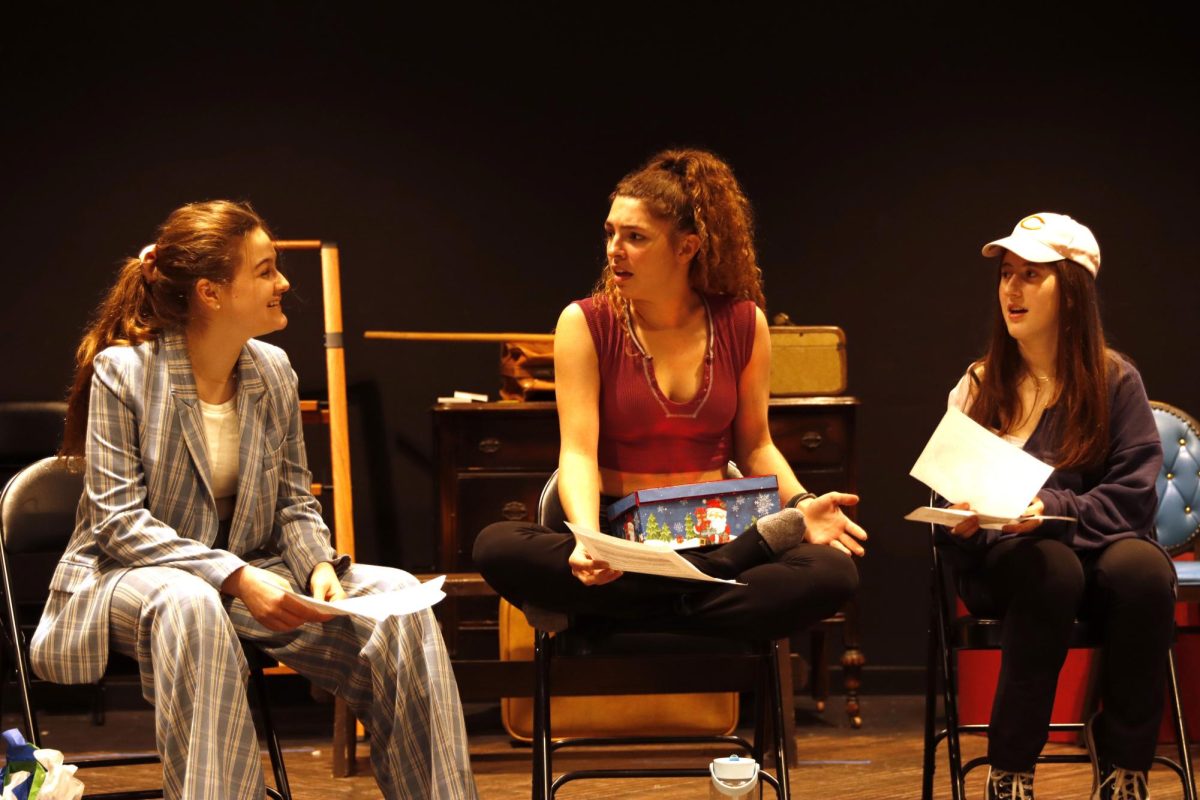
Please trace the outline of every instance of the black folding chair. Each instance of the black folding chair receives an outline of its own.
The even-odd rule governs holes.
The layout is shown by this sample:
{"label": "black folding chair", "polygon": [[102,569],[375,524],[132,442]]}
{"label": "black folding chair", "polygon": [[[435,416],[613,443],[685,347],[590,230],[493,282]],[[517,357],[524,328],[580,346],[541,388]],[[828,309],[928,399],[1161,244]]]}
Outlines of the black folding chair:
{"label": "black folding chair", "polygon": [[[22,626],[18,600],[13,591],[13,574],[19,560],[49,553],[62,553],[74,529],[76,508],[83,490],[83,468],[72,468],[65,459],[50,457],[36,462],[17,473],[0,492],[0,573],[4,602],[4,634],[12,650],[11,667],[15,674],[25,726],[30,738],[37,738],[39,728],[30,686],[32,674],[29,663],[27,632],[32,626]],[[292,800],[282,753],[267,705],[261,653],[244,642],[251,669],[251,695],[258,710],[274,773],[276,788],[267,787],[268,794],[278,800]],[[135,754],[109,758],[73,758],[67,759],[81,768],[125,766],[160,763],[157,754]],[[134,799],[163,797],[161,788],[86,795],[90,798]],[[46,588],[36,602],[37,607],[44,605]]]}
{"label": "black folding chair", "polygon": [[[621,768],[577,770],[554,777],[552,762],[554,752],[569,747],[625,746],[712,743],[738,748],[753,756],[761,766],[767,753],[774,757],[775,775],[761,768],[760,780],[772,786],[781,800],[790,798],[779,651],[780,642],[751,643],[707,637],[622,630],[619,624],[592,634],[585,626],[571,628],[552,637],[547,631],[535,630],[535,668],[532,795],[535,800],[550,800],[565,783],[581,779],[612,778],[709,777],[708,767],[672,768]],[[753,743],[739,736],[676,736],[583,737],[553,740],[551,721],[552,674],[581,673],[600,662],[612,666],[604,674],[671,675],[695,671],[698,663],[720,662],[723,668],[705,671],[713,675],[713,686],[694,691],[754,690],[756,694],[756,729]],[[539,501],[538,520],[545,527],[562,530],[565,516],[559,500],[556,471],[544,487]],[[670,689],[644,681],[614,689],[592,685],[585,688],[587,694],[661,692]],[[631,658],[654,667],[631,669]]]}
{"label": "black folding chair", "polygon": [[[987,757],[977,757],[963,764],[960,745],[960,733],[988,733],[988,724],[961,724],[959,720],[956,655],[959,650],[1001,649],[1001,620],[969,616],[955,617],[953,610],[954,593],[931,525],[930,538],[931,561],[930,582],[931,590],[926,693],[924,761],[922,793],[923,800],[932,800],[937,748],[942,740],[946,741],[952,800],[964,800],[966,776],[974,769],[988,763]],[[1154,761],[1172,770],[1180,779],[1185,800],[1197,800],[1183,718],[1174,655],[1172,651],[1169,655],[1168,685],[1178,742],[1178,760],[1156,755]],[[1073,649],[1097,649],[1102,641],[1093,626],[1076,620],[1069,647]],[[1041,754],[1037,763],[1091,763],[1088,753],[1073,754]],[[1071,723],[1050,723],[1050,730],[1082,732],[1085,722]],[[936,731],[937,699],[940,685],[946,726]]]}

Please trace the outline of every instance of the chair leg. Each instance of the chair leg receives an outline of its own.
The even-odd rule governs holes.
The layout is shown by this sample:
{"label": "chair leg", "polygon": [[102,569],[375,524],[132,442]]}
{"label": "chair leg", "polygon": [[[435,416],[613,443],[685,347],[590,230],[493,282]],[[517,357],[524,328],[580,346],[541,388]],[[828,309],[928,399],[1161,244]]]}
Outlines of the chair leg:
{"label": "chair leg", "polygon": [[18,686],[24,720],[30,741],[35,741],[40,738],[38,724],[31,697],[30,680],[31,671],[28,660],[27,643],[20,629],[7,580],[8,573],[6,567],[4,571],[5,584],[4,589],[6,604],[7,623],[12,637]]}
{"label": "chair leg", "polygon": [[936,769],[936,755],[937,743],[935,736],[937,705],[938,671],[938,646],[939,638],[936,626],[937,618],[933,605],[937,598],[931,598],[931,609],[928,639],[926,670],[926,688],[924,730],[924,749],[922,783],[922,800],[933,800],[933,785]]}
{"label": "chair leg", "polygon": [[551,724],[550,715],[550,695],[551,640],[548,633],[535,629],[534,653],[535,669],[535,683],[533,697],[533,721],[534,725],[532,769],[532,800],[550,800],[552,766],[552,755],[550,745]]}
{"label": "chair leg", "polygon": [[102,679],[99,683],[95,684],[91,692],[92,721],[94,725],[101,726],[105,724],[106,720],[106,685]]}
{"label": "chair leg", "polygon": [[827,648],[827,632],[822,623],[818,623],[810,632],[811,676],[811,693],[818,713],[824,712],[829,694],[830,675]]}
{"label": "chair leg", "polygon": [[278,794],[285,800],[291,800],[291,794],[283,755],[273,723],[268,702],[264,676],[261,666],[253,664],[251,668],[250,684],[253,697],[259,713],[271,763]]}
{"label": "chair leg", "polygon": [[779,644],[773,641],[768,648],[769,673],[773,724],[776,766],[779,783],[778,796],[779,800],[790,800],[790,790],[787,753],[788,748],[786,740],[788,730],[784,718],[783,685],[778,654]]}
{"label": "chair leg", "polygon": [[1184,800],[1197,800],[1195,779],[1191,761],[1190,750],[1186,728],[1184,712],[1179,689],[1175,655],[1173,647],[1168,654],[1168,675],[1172,712],[1175,724],[1175,733],[1178,744],[1178,753],[1179,763],[1183,771],[1182,779]]}
{"label": "chair leg", "polygon": [[760,669],[760,673],[757,690],[754,697],[755,725],[752,751],[751,755],[761,767],[765,766],[766,751],[765,747],[771,727],[770,706],[770,690],[771,684],[768,666],[764,663]]}
{"label": "chair leg", "polygon": [[965,778],[962,767],[959,733],[959,720],[957,706],[957,679],[954,660],[955,654],[950,642],[949,611],[945,594],[939,580],[935,585],[937,624],[940,670],[943,687],[943,705],[946,728],[946,738],[952,800],[963,800],[965,793]]}

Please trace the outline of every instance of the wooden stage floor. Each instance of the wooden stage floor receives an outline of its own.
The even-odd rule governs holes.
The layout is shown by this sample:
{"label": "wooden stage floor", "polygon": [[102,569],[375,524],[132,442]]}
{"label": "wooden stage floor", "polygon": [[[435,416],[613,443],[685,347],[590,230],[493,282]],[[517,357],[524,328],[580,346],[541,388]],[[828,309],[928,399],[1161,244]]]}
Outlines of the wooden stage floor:
{"label": "wooden stage floor", "polygon": [[[865,725],[860,731],[851,730],[837,711],[837,698],[830,698],[829,709],[823,717],[802,710],[797,721],[800,762],[791,769],[792,794],[799,800],[818,798],[892,799],[920,797],[922,750],[921,731],[922,697],[867,696],[863,698]],[[297,723],[285,710],[277,724],[283,738],[290,778],[296,800],[355,800],[381,797],[371,777],[366,744],[360,745],[360,775],[338,781],[329,777],[329,739],[313,728],[311,715]],[[530,797],[529,748],[514,748],[497,726],[494,706],[468,707],[472,759],[481,798],[488,800],[525,800]],[[127,751],[152,747],[152,722],[148,711],[110,712],[106,726],[93,727],[86,716],[62,714],[42,717],[43,740],[72,754],[106,749],[101,739],[118,740]],[[677,800],[708,798],[704,780],[624,780],[620,781],[587,781],[566,785],[558,796],[564,800],[611,800],[648,797]],[[1048,765],[1040,768],[1036,785],[1039,800],[1086,798],[1092,780],[1087,765]],[[91,792],[156,785],[158,767],[135,767],[122,770],[90,770],[79,773]],[[1174,800],[1182,796],[1175,776],[1160,768],[1150,773],[1154,800]],[[581,768],[611,761],[617,754],[560,755],[557,765]],[[681,749],[670,754],[684,766],[702,766],[721,752]],[[642,751],[623,755],[635,763],[662,764],[666,753]],[[948,799],[944,747],[940,752],[936,797]],[[973,772],[968,784],[968,798],[983,797],[984,768]],[[977,736],[964,739],[965,756],[982,754],[986,742]],[[1050,745],[1056,752],[1080,752],[1077,747]],[[269,776],[269,766],[264,756],[264,769]],[[15,722],[6,714],[7,727]]]}

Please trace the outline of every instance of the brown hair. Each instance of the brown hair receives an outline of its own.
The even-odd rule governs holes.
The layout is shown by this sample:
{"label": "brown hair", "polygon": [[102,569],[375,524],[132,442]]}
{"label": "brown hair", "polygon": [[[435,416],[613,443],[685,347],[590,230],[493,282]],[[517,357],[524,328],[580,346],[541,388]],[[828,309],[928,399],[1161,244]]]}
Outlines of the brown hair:
{"label": "brown hair", "polygon": [[231,280],[241,255],[240,250],[244,237],[259,227],[271,235],[264,221],[248,203],[219,200],[188,204],[173,211],[158,229],[152,256],[127,258],[118,273],[117,280],[99,306],[76,351],[76,375],[68,396],[68,407],[61,456],[82,456],[84,452],[90,388],[95,354],[112,345],[137,345],[157,338],[163,331],[181,328],[189,321],[190,302],[196,283],[203,278],[218,283]]}
{"label": "brown hair", "polygon": [[[628,197],[643,201],[655,216],[672,222],[677,232],[697,234],[701,242],[689,268],[689,283],[695,291],[707,294],[723,294],[752,301],[765,308],[761,270],[758,264],[753,239],[753,217],[750,205],[728,164],[712,153],[693,149],[664,150],[651,158],[645,165],[623,177],[609,198]],[[610,268],[606,267],[592,295],[596,301],[609,303],[619,315],[624,316],[625,304],[621,299]]]}
{"label": "brown hair", "polygon": [[[1057,444],[1056,468],[1092,466],[1101,462],[1107,453],[1109,419],[1108,386],[1119,366],[1119,355],[1107,347],[1102,327],[1094,278],[1080,265],[1064,260],[1049,264],[1055,275],[1058,294],[1058,344],[1055,369],[1059,389],[1056,402]],[[987,353],[971,367],[974,397],[969,414],[975,421],[998,429],[1002,435],[1019,424],[1020,404],[1017,388],[1026,370],[1016,342],[1009,334],[997,298]]]}

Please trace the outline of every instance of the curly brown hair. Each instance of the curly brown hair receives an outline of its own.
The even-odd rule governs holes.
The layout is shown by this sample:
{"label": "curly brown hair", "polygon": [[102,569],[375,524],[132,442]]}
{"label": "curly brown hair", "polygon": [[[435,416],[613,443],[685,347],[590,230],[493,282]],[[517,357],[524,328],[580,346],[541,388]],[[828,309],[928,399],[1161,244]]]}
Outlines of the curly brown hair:
{"label": "curly brown hair", "polygon": [[[750,204],[728,164],[713,153],[695,149],[671,149],[656,154],[640,168],[623,177],[610,197],[610,201],[619,196],[641,200],[656,217],[672,222],[677,232],[697,235],[701,241],[689,269],[689,283],[695,291],[705,294],[720,294],[754,301],[759,307],[766,308],[762,287],[762,272],[758,264],[753,238],[753,216]],[[625,316],[626,302],[619,293],[610,267],[606,266],[593,292],[594,301],[609,303],[618,315]]]}

